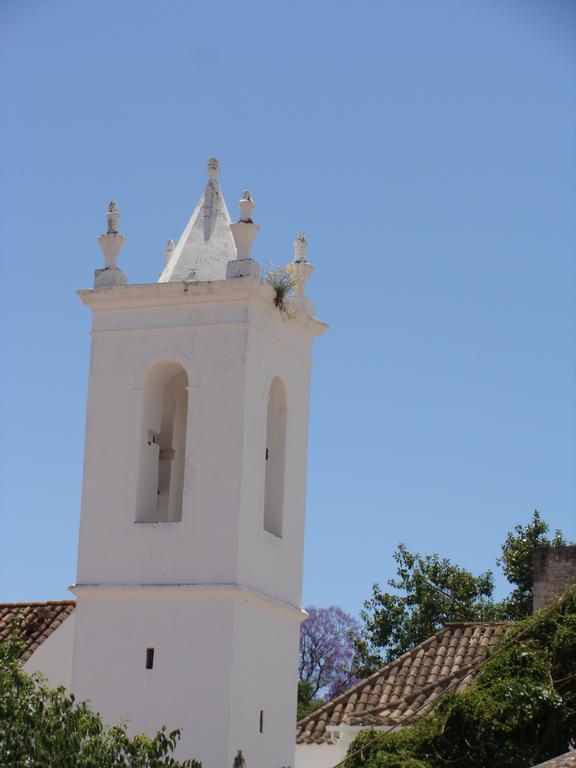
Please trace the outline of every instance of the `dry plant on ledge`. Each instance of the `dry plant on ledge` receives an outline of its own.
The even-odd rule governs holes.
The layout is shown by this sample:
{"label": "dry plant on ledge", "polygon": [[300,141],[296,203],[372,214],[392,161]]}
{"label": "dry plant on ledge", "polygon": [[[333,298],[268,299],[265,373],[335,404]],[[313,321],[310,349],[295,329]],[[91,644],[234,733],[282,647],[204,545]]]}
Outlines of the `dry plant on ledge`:
{"label": "dry plant on ledge", "polygon": [[302,293],[303,288],[301,275],[295,265],[292,263],[285,266],[274,266],[271,264],[265,275],[265,282],[269,284],[273,289],[275,293],[274,300],[274,305],[280,312],[284,319],[289,319],[294,316],[295,312],[289,301],[291,296],[297,294]]}

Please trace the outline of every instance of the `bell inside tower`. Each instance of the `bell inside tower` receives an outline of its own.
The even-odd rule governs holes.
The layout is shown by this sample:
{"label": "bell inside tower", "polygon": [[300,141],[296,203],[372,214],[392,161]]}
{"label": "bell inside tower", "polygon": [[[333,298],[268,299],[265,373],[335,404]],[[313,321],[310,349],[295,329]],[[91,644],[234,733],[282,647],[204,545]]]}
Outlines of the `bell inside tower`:
{"label": "bell inside tower", "polygon": [[146,380],[143,405],[138,492],[138,504],[135,521],[157,523],[181,521],[182,509],[187,417],[187,375],[182,367],[175,363],[160,363],[151,370]]}

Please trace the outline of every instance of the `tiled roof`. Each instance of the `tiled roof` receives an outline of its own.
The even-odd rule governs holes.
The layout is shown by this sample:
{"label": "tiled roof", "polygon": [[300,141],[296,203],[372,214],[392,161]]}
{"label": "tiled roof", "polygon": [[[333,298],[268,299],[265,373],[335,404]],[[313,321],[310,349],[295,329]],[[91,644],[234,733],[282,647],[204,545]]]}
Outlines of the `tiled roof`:
{"label": "tiled roof", "polygon": [[10,636],[14,619],[20,617],[22,621],[20,633],[25,642],[24,650],[21,656],[21,662],[27,661],[35,650],[52,634],[73,611],[75,607],[75,601],[51,601],[47,602],[15,603],[0,603],[0,643]]}
{"label": "tiled roof", "polygon": [[297,743],[316,744],[331,742],[331,734],[325,727],[343,725],[392,725],[400,722],[410,724],[419,718],[432,702],[433,698],[452,684],[458,683],[457,690],[462,690],[468,687],[474,675],[472,668],[483,658],[488,647],[496,645],[504,634],[507,625],[501,622],[475,623],[451,623],[428,639],[297,723]]}
{"label": "tiled roof", "polygon": [[535,768],[576,768],[576,751],[571,751],[555,758],[549,760],[534,767]]}

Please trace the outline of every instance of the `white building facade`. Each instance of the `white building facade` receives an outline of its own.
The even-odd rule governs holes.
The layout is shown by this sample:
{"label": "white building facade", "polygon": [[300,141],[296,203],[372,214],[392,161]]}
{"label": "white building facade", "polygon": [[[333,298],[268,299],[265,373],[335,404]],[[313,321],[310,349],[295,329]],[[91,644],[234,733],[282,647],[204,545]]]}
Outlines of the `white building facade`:
{"label": "white building facade", "polygon": [[219,187],[217,161],[210,160],[207,188],[178,244],[169,243],[166,266],[157,283],[131,286],[116,264],[124,239],[118,230],[119,212],[114,203],[108,210],[108,232],[99,238],[107,266],[95,274],[95,289],[80,291],[80,298],[93,312],[82,508],[77,570],[71,688],[80,699],[89,699],[109,724],[128,717],[131,732],[155,732],[162,724],[183,729],[177,756],[199,758],[206,768],[230,766],[241,749],[249,768],[293,766],[299,630],[304,615],[301,604],[309,390],[312,342],[327,327],[315,319],[302,287],[310,272],[303,238],[298,238],[292,272],[302,277],[290,306],[277,308],[275,289],[263,279],[250,251],[259,227],[253,223],[251,193],[243,193],[240,221],[232,225]]}

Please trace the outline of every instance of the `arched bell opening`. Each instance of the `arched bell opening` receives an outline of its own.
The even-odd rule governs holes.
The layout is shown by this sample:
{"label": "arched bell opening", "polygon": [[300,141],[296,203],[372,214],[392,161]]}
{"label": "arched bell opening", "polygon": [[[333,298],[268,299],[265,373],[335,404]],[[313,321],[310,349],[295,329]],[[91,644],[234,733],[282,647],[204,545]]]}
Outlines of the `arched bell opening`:
{"label": "arched bell opening", "polygon": [[280,378],[276,377],[271,384],[269,394],[267,412],[265,460],[265,479],[264,530],[282,539],[283,524],[284,483],[287,411],[285,386]]}
{"label": "arched bell opening", "polygon": [[146,377],[140,440],[140,460],[136,522],[179,522],[182,516],[188,399],[188,376],[180,364],[172,362],[163,362],[154,366]]}

